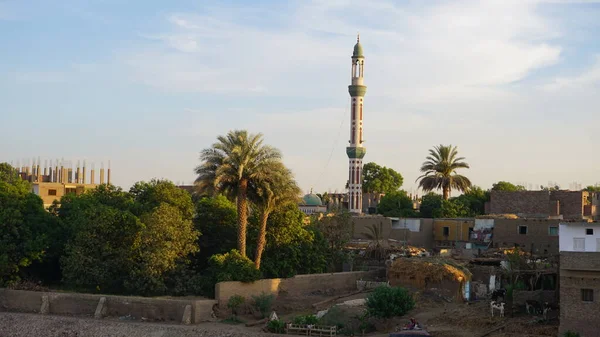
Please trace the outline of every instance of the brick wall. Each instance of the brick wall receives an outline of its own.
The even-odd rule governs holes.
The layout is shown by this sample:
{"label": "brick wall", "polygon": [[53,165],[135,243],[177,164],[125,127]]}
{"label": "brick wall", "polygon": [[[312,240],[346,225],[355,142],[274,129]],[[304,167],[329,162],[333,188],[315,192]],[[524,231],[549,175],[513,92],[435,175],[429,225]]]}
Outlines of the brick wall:
{"label": "brick wall", "polygon": [[420,219],[420,232],[412,232],[406,229],[396,229],[392,228],[392,222],[390,218],[378,215],[371,215],[369,216],[365,216],[353,217],[354,227],[354,239],[366,239],[365,233],[371,233],[369,228],[374,225],[378,227],[381,222],[382,226],[382,239],[392,239],[402,241],[407,240],[410,245],[429,249],[433,249],[433,219]]}
{"label": "brick wall", "polygon": [[[557,254],[559,250],[559,246],[558,235],[549,235],[550,227],[558,227],[561,220],[547,219],[495,219],[492,239],[495,246],[502,247],[511,247],[517,244],[525,250],[530,252],[533,243],[533,252],[537,254]],[[527,226],[527,234],[519,234],[519,226]]]}
{"label": "brick wall", "polygon": [[380,271],[360,271],[358,272],[347,272],[320,274],[298,275],[291,278],[283,279],[264,279],[249,283],[244,283],[235,281],[221,282],[216,284],[215,289],[215,298],[221,307],[226,304],[230,297],[234,295],[239,295],[248,298],[254,295],[259,295],[263,292],[269,294],[277,295],[284,293],[289,296],[305,296],[312,292],[332,289],[336,292],[345,292],[357,289],[356,281],[361,280],[374,280]]}
{"label": "brick wall", "polygon": [[521,191],[515,192],[495,191],[491,191],[490,196],[490,214],[515,214],[530,217],[547,217],[550,213],[550,195],[548,191]]}
{"label": "brick wall", "polygon": [[550,201],[558,201],[560,205],[560,214],[562,214],[564,219],[581,219],[584,211],[584,206],[587,200],[588,192],[578,191],[552,191],[550,195]]}
{"label": "brick wall", "polygon": [[[590,252],[561,252],[560,257],[560,302],[561,306],[560,317],[560,326],[559,333],[562,334],[569,330],[580,333],[581,337],[589,337],[598,336],[598,331],[600,331],[600,281],[600,253]],[[581,289],[593,289],[594,302],[586,302],[582,301]]]}

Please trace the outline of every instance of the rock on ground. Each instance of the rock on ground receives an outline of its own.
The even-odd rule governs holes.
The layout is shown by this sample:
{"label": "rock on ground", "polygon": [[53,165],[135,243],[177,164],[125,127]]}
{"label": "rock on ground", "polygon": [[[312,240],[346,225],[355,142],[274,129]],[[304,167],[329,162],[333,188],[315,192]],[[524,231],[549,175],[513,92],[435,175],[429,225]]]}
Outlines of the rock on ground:
{"label": "rock on ground", "polygon": [[127,322],[108,319],[97,320],[90,318],[15,313],[0,312],[0,337],[28,337],[32,336],[41,337],[171,337],[198,337],[202,336],[227,337],[261,337],[270,335],[243,327],[217,323],[206,323],[190,326],[153,323]]}

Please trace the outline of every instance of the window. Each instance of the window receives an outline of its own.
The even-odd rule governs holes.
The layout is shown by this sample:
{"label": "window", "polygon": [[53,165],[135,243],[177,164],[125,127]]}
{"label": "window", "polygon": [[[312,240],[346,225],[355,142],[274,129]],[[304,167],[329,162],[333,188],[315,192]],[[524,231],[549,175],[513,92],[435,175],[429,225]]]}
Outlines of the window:
{"label": "window", "polygon": [[57,190],[55,189],[49,189],[48,191],[48,195],[51,196],[56,196],[57,194]]}
{"label": "window", "polygon": [[552,226],[548,228],[548,235],[551,236],[557,236],[558,234],[558,227],[554,226]]}
{"label": "window", "polygon": [[594,290],[592,289],[581,289],[581,300],[585,302],[593,302],[594,300]]}
{"label": "window", "polygon": [[593,228],[586,228],[586,235],[593,235],[594,233]]}
{"label": "window", "polygon": [[527,233],[527,226],[519,226],[518,229],[519,234],[524,235],[528,234]]}
{"label": "window", "polygon": [[573,241],[573,251],[581,251],[581,252],[585,251],[585,238],[574,238]]}
{"label": "window", "polygon": [[76,188],[66,188],[65,193],[66,194],[76,194]]}
{"label": "window", "polygon": [[449,236],[449,227],[443,227],[443,236]]}

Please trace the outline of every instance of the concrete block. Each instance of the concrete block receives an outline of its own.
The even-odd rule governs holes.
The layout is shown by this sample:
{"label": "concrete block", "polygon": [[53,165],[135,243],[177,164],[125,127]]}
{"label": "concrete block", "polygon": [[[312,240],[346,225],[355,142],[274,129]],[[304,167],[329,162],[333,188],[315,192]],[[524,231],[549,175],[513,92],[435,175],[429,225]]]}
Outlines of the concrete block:
{"label": "concrete block", "polygon": [[45,296],[42,296],[42,302],[40,310],[41,315],[42,314],[46,314],[50,313],[50,306],[49,299],[47,295],[43,295]]}
{"label": "concrete block", "polygon": [[186,305],[184,311],[182,319],[182,324],[191,324],[192,316],[192,306],[190,305]]}
{"label": "concrete block", "polygon": [[101,297],[99,300],[98,304],[95,311],[94,318],[99,319],[103,318],[105,316],[106,312],[106,299],[105,297]]}

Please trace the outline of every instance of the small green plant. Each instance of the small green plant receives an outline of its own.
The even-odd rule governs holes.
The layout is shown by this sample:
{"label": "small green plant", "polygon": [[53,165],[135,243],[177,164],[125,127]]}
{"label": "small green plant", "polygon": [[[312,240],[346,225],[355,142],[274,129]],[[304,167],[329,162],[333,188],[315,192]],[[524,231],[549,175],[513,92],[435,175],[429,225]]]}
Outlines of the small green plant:
{"label": "small green plant", "polygon": [[306,325],[310,325],[308,324],[314,325],[319,323],[319,319],[314,315],[302,315],[294,318],[293,323],[295,324]]}
{"label": "small green plant", "polygon": [[236,319],[236,317],[238,313],[237,311],[240,306],[245,302],[245,298],[239,295],[233,295],[233,296],[229,298],[227,305],[228,308],[231,309],[232,313],[232,319]]}
{"label": "small green plant", "polygon": [[273,321],[269,321],[267,325],[267,328],[269,332],[281,334],[285,333],[285,322],[284,322],[280,320],[271,320]]}
{"label": "small green plant", "polygon": [[398,287],[390,287],[382,286],[375,289],[368,297],[366,302],[368,315],[377,318],[390,318],[396,316],[401,316],[405,314],[409,311],[414,308],[415,304],[414,300],[408,290]]}
{"label": "small green plant", "polygon": [[252,296],[253,301],[253,305],[261,314],[261,318],[263,318],[267,317],[267,316],[271,310],[275,297],[274,295],[265,293],[264,292],[259,295],[255,296]]}
{"label": "small green plant", "polygon": [[568,330],[569,331],[567,331],[562,335],[565,337],[580,337],[580,334],[579,333]]}

